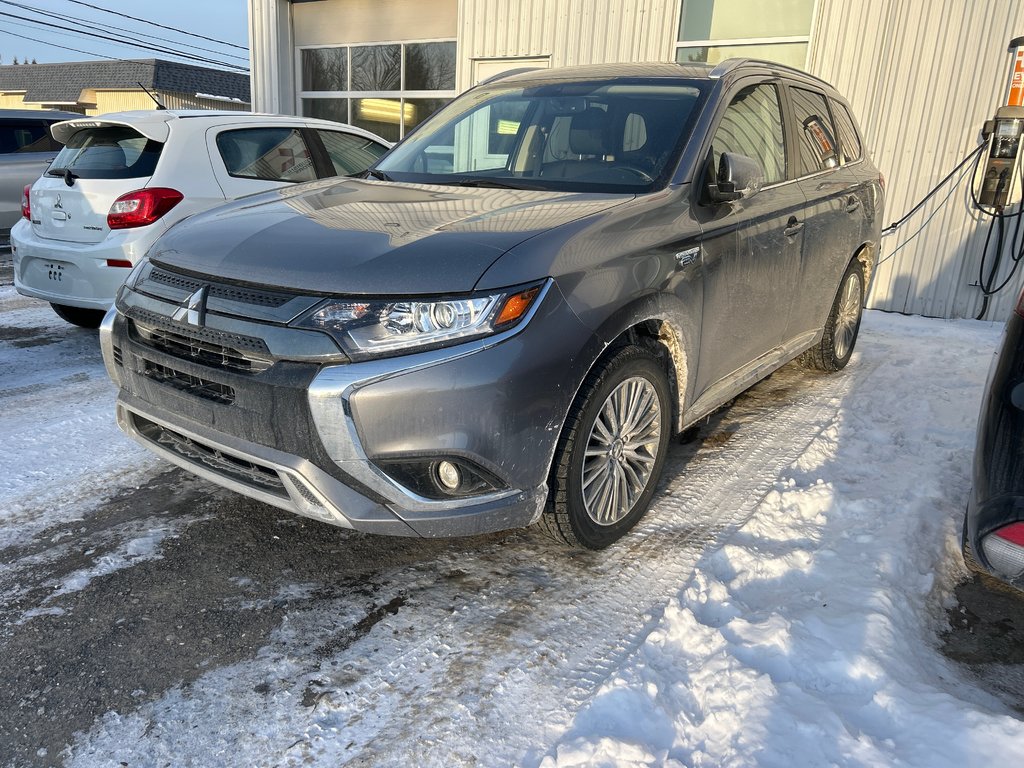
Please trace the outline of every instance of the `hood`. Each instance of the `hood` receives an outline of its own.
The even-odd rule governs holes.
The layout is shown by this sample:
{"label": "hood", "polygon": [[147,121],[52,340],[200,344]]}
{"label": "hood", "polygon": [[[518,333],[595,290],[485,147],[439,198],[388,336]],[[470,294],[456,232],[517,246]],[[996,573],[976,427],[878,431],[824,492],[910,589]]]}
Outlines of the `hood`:
{"label": "hood", "polygon": [[237,281],[314,293],[419,295],[469,292],[492,263],[513,246],[537,234],[628,201],[631,195],[472,188],[335,178],[249,197],[188,219],[171,228],[152,248],[149,256],[154,263]]}

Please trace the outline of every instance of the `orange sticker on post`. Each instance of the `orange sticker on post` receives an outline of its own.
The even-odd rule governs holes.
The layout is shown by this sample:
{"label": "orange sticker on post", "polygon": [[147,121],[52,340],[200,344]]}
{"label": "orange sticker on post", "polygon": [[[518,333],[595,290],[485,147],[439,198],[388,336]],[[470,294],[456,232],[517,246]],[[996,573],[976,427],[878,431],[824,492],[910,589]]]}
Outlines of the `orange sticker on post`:
{"label": "orange sticker on post", "polygon": [[1024,106],[1024,49],[1018,48],[1015,54],[1011,79],[1009,94],[1007,106]]}

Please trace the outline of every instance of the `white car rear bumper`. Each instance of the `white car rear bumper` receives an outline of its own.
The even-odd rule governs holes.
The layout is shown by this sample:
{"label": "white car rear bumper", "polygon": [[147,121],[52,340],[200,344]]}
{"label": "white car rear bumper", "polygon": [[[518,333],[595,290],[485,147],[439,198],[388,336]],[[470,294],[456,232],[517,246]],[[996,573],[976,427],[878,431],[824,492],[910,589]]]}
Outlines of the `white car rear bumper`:
{"label": "white car rear bumper", "polygon": [[100,243],[90,244],[48,239],[37,236],[27,220],[22,219],[11,230],[15,287],[19,293],[53,303],[84,308],[106,310],[113,304],[117,291],[130,272],[128,267],[108,266],[107,260],[129,261],[133,265],[139,262],[152,244],[167,228],[158,223],[149,227],[112,232]]}

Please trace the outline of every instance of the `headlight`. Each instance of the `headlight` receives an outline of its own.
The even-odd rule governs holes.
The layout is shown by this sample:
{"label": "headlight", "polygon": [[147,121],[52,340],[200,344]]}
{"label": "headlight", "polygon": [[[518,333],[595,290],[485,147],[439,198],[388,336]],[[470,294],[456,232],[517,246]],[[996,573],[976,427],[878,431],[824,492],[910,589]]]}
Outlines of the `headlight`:
{"label": "headlight", "polygon": [[292,324],[297,327],[315,329],[330,333],[353,359],[400,354],[455,344],[507,330],[521,321],[540,294],[541,284],[490,294],[462,298],[381,300],[328,299],[317,305]]}
{"label": "headlight", "polygon": [[144,257],[133,267],[123,284],[132,290],[138,282],[143,272],[147,270],[149,263],[148,257]]}

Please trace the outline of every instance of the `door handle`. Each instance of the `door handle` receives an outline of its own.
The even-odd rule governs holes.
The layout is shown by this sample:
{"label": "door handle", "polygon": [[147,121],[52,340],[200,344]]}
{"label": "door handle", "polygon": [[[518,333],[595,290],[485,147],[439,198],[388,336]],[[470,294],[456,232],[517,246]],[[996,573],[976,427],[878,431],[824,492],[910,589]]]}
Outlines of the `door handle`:
{"label": "door handle", "polygon": [[790,237],[797,235],[804,227],[805,223],[797,220],[796,216],[791,216],[787,223],[787,225],[783,232],[785,236]]}
{"label": "door handle", "polygon": [[850,196],[847,201],[845,208],[847,213],[853,213],[859,209],[861,205],[861,201],[854,196]]}

